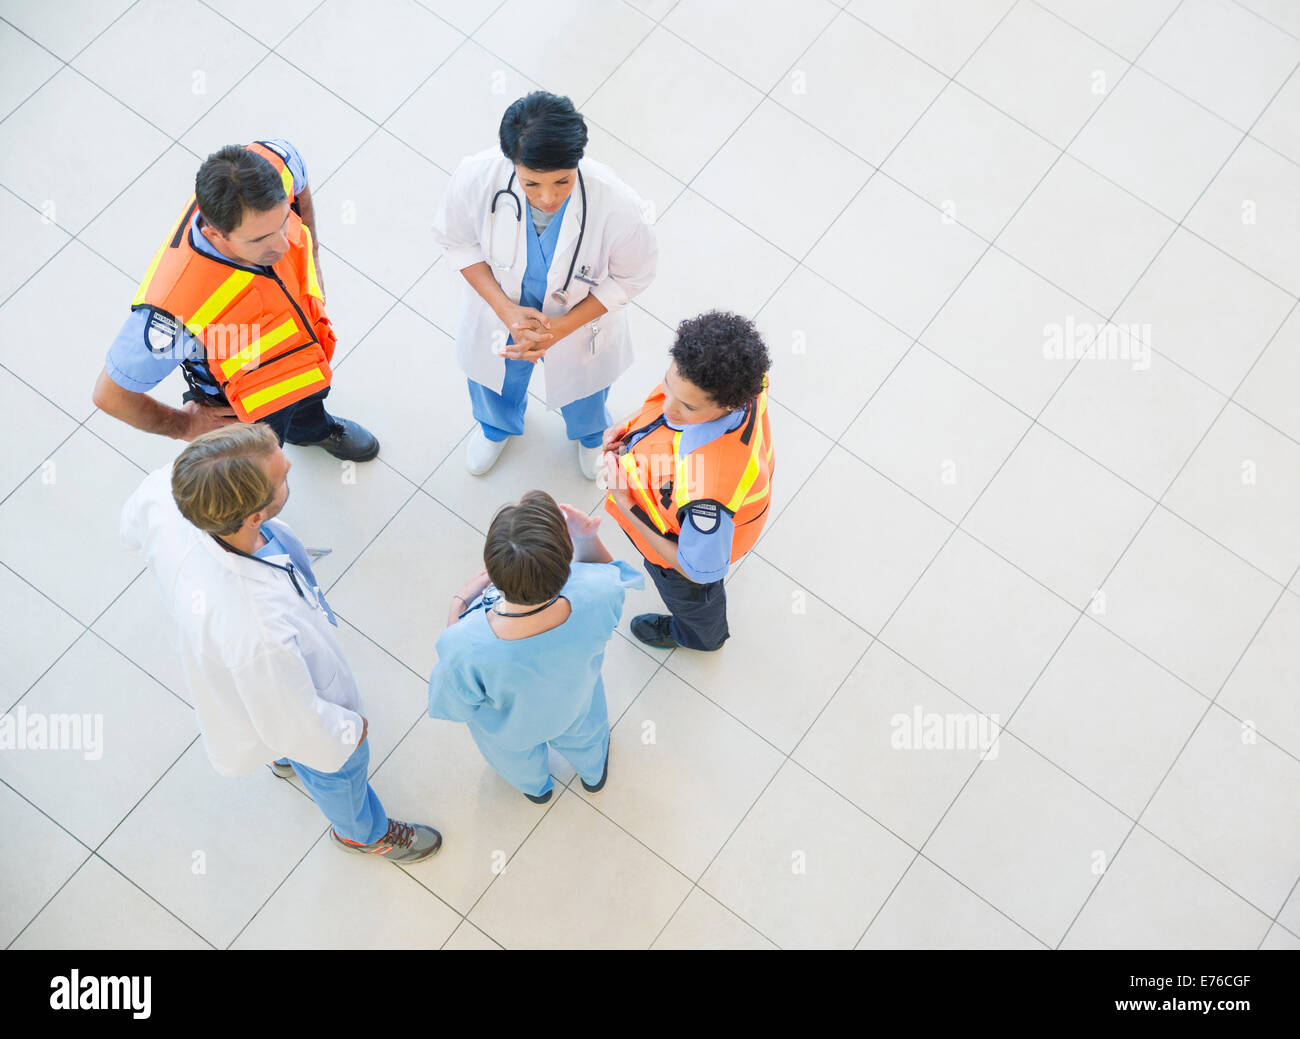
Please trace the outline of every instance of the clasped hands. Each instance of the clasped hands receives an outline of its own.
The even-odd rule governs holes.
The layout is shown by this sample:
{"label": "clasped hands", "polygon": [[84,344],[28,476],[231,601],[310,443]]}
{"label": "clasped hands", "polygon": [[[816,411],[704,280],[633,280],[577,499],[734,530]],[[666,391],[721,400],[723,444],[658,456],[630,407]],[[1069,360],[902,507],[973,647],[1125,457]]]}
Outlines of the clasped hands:
{"label": "clasped hands", "polygon": [[542,358],[549,347],[554,344],[556,338],[551,326],[551,319],[538,310],[518,305],[511,305],[505,308],[500,316],[510,330],[513,343],[506,344],[500,355],[508,359],[522,360],[533,363]]}

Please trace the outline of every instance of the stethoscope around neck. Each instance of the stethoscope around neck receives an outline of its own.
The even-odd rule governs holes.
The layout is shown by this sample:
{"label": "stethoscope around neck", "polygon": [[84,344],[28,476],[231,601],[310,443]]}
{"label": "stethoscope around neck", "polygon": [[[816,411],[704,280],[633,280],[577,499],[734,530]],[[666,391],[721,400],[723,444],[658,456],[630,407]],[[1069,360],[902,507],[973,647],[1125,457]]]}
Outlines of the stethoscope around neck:
{"label": "stethoscope around neck", "polygon": [[285,565],[278,564],[246,552],[231,545],[222,538],[216,534],[211,534],[212,539],[222,548],[228,552],[283,572],[287,574],[292,582],[294,588],[300,599],[306,600],[306,597],[298,581],[298,572],[291,560]]}
{"label": "stethoscope around neck", "polygon": [[[489,262],[499,270],[510,270],[516,261],[522,229],[523,205],[513,191],[517,171],[512,170],[507,186],[494,194],[490,208],[489,243]],[[497,202],[503,194],[510,197],[516,208],[516,232],[509,262],[502,264],[494,259],[496,242],[495,225]],[[578,239],[563,286],[552,293],[551,298],[561,305],[567,305],[569,297],[568,288],[573,278],[576,261],[584,239],[587,210],[587,199],[582,171],[579,167],[577,175],[582,207]]]}

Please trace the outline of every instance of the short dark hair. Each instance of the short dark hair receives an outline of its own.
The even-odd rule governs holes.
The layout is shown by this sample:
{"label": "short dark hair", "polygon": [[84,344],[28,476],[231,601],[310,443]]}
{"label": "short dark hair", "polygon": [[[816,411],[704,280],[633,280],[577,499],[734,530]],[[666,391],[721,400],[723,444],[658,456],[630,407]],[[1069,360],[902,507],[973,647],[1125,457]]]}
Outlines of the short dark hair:
{"label": "short dark hair", "polygon": [[484,561],[490,580],[510,603],[522,605],[541,605],[557,597],[569,578],[573,547],[564,516],[553,498],[544,491],[533,490],[524,494],[518,504],[508,504],[499,510],[491,522],[484,549]]}
{"label": "short dark hair", "polygon": [[535,90],[507,107],[500,124],[499,140],[502,153],[514,163],[539,172],[576,168],[584,153],[588,137],[585,121],[568,97]]}
{"label": "short dark hair", "polygon": [[195,194],[203,220],[225,234],[233,232],[243,220],[244,211],[266,212],[275,208],[286,200],[286,192],[280,175],[269,161],[240,145],[228,145],[209,155],[200,168],[195,180]]}
{"label": "short dark hair", "polygon": [[718,407],[734,411],[761,392],[765,374],[770,366],[770,358],[765,344],[755,325],[749,320],[734,313],[710,311],[679,323],[670,354],[681,376],[707,394]]}

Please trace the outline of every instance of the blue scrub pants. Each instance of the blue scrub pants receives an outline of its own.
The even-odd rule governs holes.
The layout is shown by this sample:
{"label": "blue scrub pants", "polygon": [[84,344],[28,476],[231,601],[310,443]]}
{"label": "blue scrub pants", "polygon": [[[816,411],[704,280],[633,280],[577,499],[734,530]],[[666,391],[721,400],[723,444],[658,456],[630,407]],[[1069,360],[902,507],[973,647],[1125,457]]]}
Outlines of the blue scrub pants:
{"label": "blue scrub pants", "polygon": [[534,796],[541,796],[554,787],[548,768],[547,747],[551,747],[568,760],[580,777],[591,785],[596,785],[604,771],[610,736],[603,680],[598,678],[589,711],[561,736],[523,751],[504,748],[470,722],[468,728],[488,764],[504,779],[518,790]]}
{"label": "blue scrub pants", "polygon": [[338,836],[362,844],[371,844],[383,837],[389,828],[385,809],[368,781],[369,743],[368,737],[360,743],[354,752],[338,771],[331,773],[317,771],[297,762],[289,761],[309,795],[329,820]]}
{"label": "blue scrub pants", "polygon": [[[507,358],[502,392],[498,393],[472,380],[467,380],[474,418],[480,423],[486,439],[497,442],[523,434],[528,386],[536,365],[530,362]],[[602,442],[604,430],[613,422],[605,404],[609,391],[608,387],[564,406],[560,409],[566,425],[568,439],[580,441],[585,448],[598,447]]]}

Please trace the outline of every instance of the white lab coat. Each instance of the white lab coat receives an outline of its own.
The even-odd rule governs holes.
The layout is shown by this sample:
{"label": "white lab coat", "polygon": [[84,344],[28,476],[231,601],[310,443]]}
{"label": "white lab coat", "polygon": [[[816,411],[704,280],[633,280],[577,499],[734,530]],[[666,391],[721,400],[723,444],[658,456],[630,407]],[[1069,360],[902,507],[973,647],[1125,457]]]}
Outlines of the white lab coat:
{"label": "white lab coat", "polygon": [[157,581],[168,611],[178,623],[183,670],[197,713],[202,741],[215,771],[226,776],[247,775],[283,756],[322,772],[336,772],[354,752],[363,731],[362,707],[357,686],[327,617],[302,574],[298,579],[307,597],[299,597],[287,572],[224,550],[180,515],[170,492],[170,466],[151,473],[123,507],[120,532],[129,549],[142,557]]}
{"label": "white lab coat", "polygon": [[[657,247],[653,230],[643,218],[641,199],[606,166],[585,157],[578,163],[585,182],[589,209],[585,233],[565,306],[554,301],[550,294],[563,286],[579,235],[582,200],[576,181],[558,233],[542,310],[548,317],[560,316],[592,293],[608,310],[596,323],[594,355],[590,322],[546,350],[543,368],[546,405],[553,410],[607,387],[632,364],[633,354],[625,308],[629,301],[648,286],[656,273]],[[498,199],[496,250],[490,250],[492,227],[490,212],[494,193],[506,187],[514,166],[496,147],[461,160],[440,202],[434,224],[434,237],[452,270],[459,271],[481,261],[504,262],[513,249],[513,265],[507,270],[491,268],[507,298],[518,303],[527,262],[527,224],[517,225],[515,205],[506,194]],[[493,350],[504,346],[509,331],[482,298],[466,282],[455,337],[459,365],[469,378],[499,393],[504,383],[505,359]],[[528,222],[527,198],[516,177],[512,189]],[[587,264],[595,287],[577,279],[576,273]]]}

